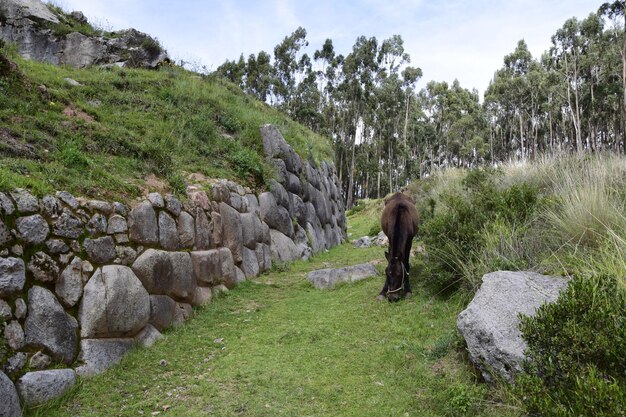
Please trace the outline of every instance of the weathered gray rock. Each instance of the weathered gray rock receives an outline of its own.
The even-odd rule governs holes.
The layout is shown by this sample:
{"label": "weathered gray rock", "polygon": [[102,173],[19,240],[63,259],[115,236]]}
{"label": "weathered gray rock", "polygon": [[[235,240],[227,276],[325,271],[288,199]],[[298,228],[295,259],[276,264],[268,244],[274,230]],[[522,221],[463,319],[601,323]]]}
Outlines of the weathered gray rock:
{"label": "weathered gray rock", "polygon": [[18,237],[21,241],[27,244],[34,245],[40,244],[44,242],[48,235],[50,230],[48,225],[44,218],[38,214],[17,218],[16,226]]}
{"label": "weathered gray rock", "polygon": [[137,258],[137,251],[131,247],[125,246],[116,246],[115,251],[116,249],[116,258],[113,263],[124,265],[127,266],[131,266]]}
{"label": "weathered gray rock", "polygon": [[134,338],[110,338],[108,339],[82,339],[80,342],[80,353],[78,359],[85,364],[76,368],[76,374],[80,376],[92,376],[101,373],[113,365],[121,361],[123,357],[135,344]]}
{"label": "weathered gray rock", "polygon": [[15,300],[15,317],[20,320],[26,317],[27,311],[27,306],[25,302],[22,298],[19,298]]}
{"label": "weathered gray rock", "polygon": [[79,206],[78,200],[71,194],[69,192],[63,191],[57,191],[55,195],[58,198],[66,204],[72,209],[76,210]]}
{"label": "weathered gray rock", "polygon": [[150,202],[154,208],[163,208],[165,207],[165,203],[163,198],[160,193],[155,192],[151,192],[153,193],[149,193],[147,197]]}
{"label": "weathered gray rock", "polygon": [[0,300],[0,319],[2,319],[6,322],[8,322],[12,317],[12,313],[11,308],[7,302],[1,299]]}
{"label": "weathered gray rock", "polygon": [[324,269],[310,272],[306,278],[313,284],[315,288],[322,289],[332,289],[337,283],[344,282],[355,282],[370,277],[379,275],[376,269],[371,263],[367,263],[335,269]]}
{"label": "weathered gray rock", "polygon": [[266,271],[271,269],[272,265],[272,261],[271,250],[269,245],[263,243],[259,243],[256,247],[255,251],[256,253],[257,259],[259,266],[260,272]]}
{"label": "weathered gray rock", "polygon": [[169,252],[158,250],[148,249],[137,258],[132,267],[135,273],[150,294],[157,294],[168,295],[176,299],[184,301],[192,301],[196,286],[191,257],[188,252]]}
{"label": "weathered gray rock", "polygon": [[28,313],[25,323],[25,335],[27,345],[37,348],[45,348],[49,350],[56,361],[71,364],[76,356],[77,344],[77,334],[78,324],[75,318],[66,313],[54,294],[42,287],[34,286],[28,291]]}
{"label": "weathered gray rock", "polygon": [[516,272],[500,271],[483,275],[482,284],[471,303],[457,318],[457,327],[466,341],[470,358],[487,381],[493,381],[495,375],[508,381],[512,381],[516,373],[520,371],[526,345],[519,329],[519,314],[534,316],[536,311],[541,305],[556,301],[560,292],[567,286],[568,278],[546,276],[531,272]]}
{"label": "weathered gray rock", "polygon": [[27,266],[28,270],[32,273],[35,279],[42,282],[52,282],[56,280],[59,274],[59,268],[56,262],[48,255],[44,252],[39,251],[33,255]]}
{"label": "weathered gray rock", "polygon": [[388,245],[388,239],[386,235],[382,231],[373,239],[372,244],[376,246],[384,246]]}
{"label": "weathered gray rock", "polygon": [[112,204],[108,202],[100,200],[89,200],[86,204],[86,206],[89,210],[94,211],[108,215],[112,214],[114,212],[114,208]]}
{"label": "weathered gray rock", "polygon": [[64,269],[56,283],[55,292],[63,304],[67,307],[73,307],[78,301],[82,295],[83,291],[83,284],[87,279],[87,274],[83,274],[83,263],[81,259],[77,257],[74,257],[69,265]]}
{"label": "weathered gray rock", "polygon": [[203,209],[197,206],[195,216],[195,248],[198,250],[203,250],[210,249],[212,245],[211,242],[211,229],[209,220],[206,215]]}
{"label": "weathered gray rock", "polygon": [[79,316],[81,327],[81,338],[133,336],[148,323],[150,312],[150,301],[148,293],[130,268],[116,265],[109,265],[98,269],[84,287],[83,298],[80,305]]}
{"label": "weathered gray rock", "polygon": [[0,192],[0,214],[8,215],[12,215],[14,213],[15,209],[14,205],[10,198],[4,193]]}
{"label": "weathered gray rock", "polygon": [[194,246],[195,242],[195,225],[194,218],[190,214],[185,211],[181,211],[178,217],[177,222],[177,229],[181,248],[190,248]]}
{"label": "weathered gray rock", "polygon": [[59,23],[58,18],[42,2],[35,0],[9,0],[1,2],[0,9],[7,20],[18,20],[24,18],[33,18],[48,21],[54,23]]}
{"label": "weathered gray rock", "polygon": [[256,277],[259,275],[260,271],[259,263],[255,251],[244,247],[242,259],[241,268],[246,278]]}
{"label": "weathered gray rock", "polygon": [[12,381],[8,378],[4,372],[0,371],[0,398],[3,398],[0,402],[0,416],[5,417],[22,417],[22,412],[20,402],[17,390]]}
{"label": "weathered gray rock", "polygon": [[86,229],[92,236],[100,234],[105,233],[107,229],[107,221],[104,215],[100,213],[95,213],[91,218],[87,224]]}
{"label": "weathered gray rock", "polygon": [[149,323],[160,331],[163,331],[173,323],[177,306],[175,301],[167,295],[150,295],[150,314]]}
{"label": "weathered gray rock", "polygon": [[153,326],[148,323],[135,337],[136,344],[145,348],[151,347],[158,340],[163,337],[161,333]]}
{"label": "weathered gray rock", "polygon": [[84,247],[89,259],[98,264],[103,264],[111,262],[115,259],[116,255],[114,239],[110,236],[106,236],[94,239],[88,238],[84,240]]}
{"label": "weathered gray rock", "polygon": [[15,351],[21,349],[25,343],[25,339],[23,330],[21,326],[18,321],[14,320],[7,324],[4,330],[4,336],[6,340],[9,347]]}
{"label": "weathered gray rock", "polygon": [[129,212],[129,210],[128,206],[122,203],[117,202],[113,202],[113,209],[115,214],[118,214],[122,216],[127,216]]}
{"label": "weathered gray rock", "polygon": [[222,238],[224,246],[230,249],[235,263],[238,263],[242,261],[243,238],[242,224],[240,214],[234,209],[228,205],[222,202],[220,205],[220,214],[222,222]]}
{"label": "weathered gray rock", "polygon": [[217,211],[212,213],[211,223],[212,233],[211,237],[212,243],[215,247],[223,246],[222,231],[222,220],[220,215]]}
{"label": "weathered gray rock", "polygon": [[16,203],[17,209],[18,212],[24,214],[36,213],[40,210],[38,199],[34,196],[28,191],[24,189],[19,188],[11,192],[11,196]]}
{"label": "weathered gray rock", "polygon": [[49,253],[53,255],[56,255],[69,252],[70,248],[69,247],[64,241],[57,239],[50,239],[45,242],[48,252]]}
{"label": "weathered gray rock", "polygon": [[27,373],[18,380],[17,387],[20,396],[27,406],[32,407],[43,404],[51,400],[62,396],[74,386],[76,381],[76,372],[72,369],[57,369],[53,370],[49,370],[30,372]]}
{"label": "weathered gray rock", "polygon": [[199,306],[211,303],[212,296],[212,292],[210,287],[200,287],[200,286],[196,288],[194,299],[192,304],[195,306]]}
{"label": "weathered gray rock", "polygon": [[277,205],[276,200],[273,194],[269,192],[265,192],[259,196],[259,200],[261,220],[267,224],[270,228],[275,229],[287,236],[293,236],[293,225],[288,210],[281,206]]}
{"label": "weathered gray rock", "polygon": [[158,227],[156,213],[152,205],[149,201],[144,201],[131,210],[128,217],[128,226],[130,234],[130,238],[132,241],[147,245],[153,245],[158,243]]}
{"label": "weathered gray rock", "polygon": [[9,229],[1,219],[0,220],[0,246],[6,245],[12,241],[12,236]]}
{"label": "weathered gray rock", "polygon": [[353,242],[354,247],[359,248],[367,248],[371,247],[372,243],[371,239],[367,236],[364,236],[360,238]]}
{"label": "weathered gray rock", "polygon": [[165,199],[164,197],[166,209],[175,217],[179,216],[182,210],[182,205],[179,199],[174,196],[170,194],[166,194]]}
{"label": "weathered gray rock", "polygon": [[247,201],[248,208],[248,212],[257,215],[255,216],[259,216],[259,203],[257,198],[256,195],[252,194],[247,194],[244,197]]}
{"label": "weathered gray rock", "polygon": [[220,283],[222,274],[221,265],[220,251],[216,249],[205,251],[194,251],[190,253],[195,278],[198,285],[205,286],[211,286]]}
{"label": "weathered gray rock", "polygon": [[302,253],[291,239],[279,231],[270,228],[271,244],[272,260],[275,261],[287,262],[296,260],[301,258]]}
{"label": "weathered gray rock", "polygon": [[24,287],[26,278],[25,273],[25,266],[24,261],[20,258],[15,258],[10,257],[6,258],[0,258],[0,297],[8,296],[19,293]]}
{"label": "weathered gray rock", "polygon": [[181,325],[186,321],[192,317],[193,310],[191,305],[186,303],[177,303],[173,323],[175,327]]}
{"label": "weathered gray rock", "polygon": [[52,230],[53,234],[60,237],[64,237],[68,238],[75,239],[79,238],[83,232],[83,222],[67,208],[63,208],[61,215],[52,223]]}
{"label": "weathered gray rock", "polygon": [[174,251],[179,249],[180,245],[177,227],[175,220],[167,213],[163,211],[161,211],[158,218],[159,228],[159,241],[161,247],[167,250]]}
{"label": "weathered gray rock", "polygon": [[232,288],[236,285],[237,281],[237,275],[233,258],[231,253],[228,248],[221,248],[219,249],[221,265],[222,279],[224,283],[227,287]]}
{"label": "weathered gray rock", "polygon": [[41,370],[45,369],[50,366],[52,362],[51,358],[47,355],[39,351],[34,354],[31,358],[29,362],[29,367],[32,369]]}
{"label": "weathered gray rock", "polygon": [[53,196],[47,195],[43,197],[41,203],[41,207],[46,217],[53,218],[57,218],[62,212],[62,205],[59,199]]}
{"label": "weathered gray rock", "polygon": [[118,214],[115,214],[109,217],[107,231],[108,234],[116,234],[125,233],[128,231],[128,227],[126,219],[122,216]]}
{"label": "weathered gray rock", "polygon": [[[4,370],[7,374],[12,376],[18,374],[26,365],[28,354],[24,352],[18,352],[9,358],[8,358],[7,362],[4,368]],[[0,398],[5,398],[2,395],[2,391],[0,387]],[[1,405],[0,407],[0,414],[1,412]],[[34,370],[35,368],[30,367]]]}

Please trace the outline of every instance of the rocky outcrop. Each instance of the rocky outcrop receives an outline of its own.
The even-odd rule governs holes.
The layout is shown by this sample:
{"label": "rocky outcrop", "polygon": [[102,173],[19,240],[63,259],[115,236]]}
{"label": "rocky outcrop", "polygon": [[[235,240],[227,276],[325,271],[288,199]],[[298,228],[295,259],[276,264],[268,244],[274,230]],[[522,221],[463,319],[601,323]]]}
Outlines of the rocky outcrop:
{"label": "rocky outcrop", "polygon": [[568,278],[547,276],[531,272],[516,272],[501,271],[483,275],[482,285],[469,305],[457,318],[457,326],[466,342],[470,358],[486,380],[491,382],[496,378],[501,378],[512,382],[516,373],[520,372],[526,346],[519,329],[519,315],[534,316],[537,309],[543,304],[555,302],[559,294],[567,285]]}
{"label": "rocky outcrop", "polygon": [[88,20],[79,11],[69,14],[59,13],[39,0],[3,0],[0,4],[0,39],[17,44],[18,51],[23,57],[58,65],[68,65],[78,68],[82,68],[93,65],[112,65],[153,68],[166,59],[167,54],[155,39],[146,34],[133,29],[109,33],[93,30],[88,34],[76,32],[67,33],[67,27],[84,27]]}
{"label": "rocky outcrop", "polygon": [[307,279],[312,283],[315,288],[320,289],[331,289],[339,283],[348,282],[353,282],[365,279],[366,278],[379,275],[373,264],[369,263],[356,265],[334,269],[324,269],[312,271],[307,275]]}
{"label": "rocky outcrop", "polygon": [[263,131],[268,159],[284,168],[269,190],[258,196],[249,189],[228,180],[209,180],[189,186],[184,204],[174,196],[152,193],[128,206],[122,203],[77,198],[64,191],[38,198],[24,189],[0,193],[0,317],[6,323],[1,336],[9,350],[1,369],[15,381],[27,370],[44,370],[62,365],[74,367],[79,375],[93,375],[116,363],[135,345],[148,346],[156,341],[168,327],[182,324],[193,315],[193,307],[211,302],[214,296],[270,269],[273,262],[308,258],[313,253],[330,248],[345,239],[345,216],[334,168],[324,163],[317,169],[294,153],[274,127],[264,126]]}

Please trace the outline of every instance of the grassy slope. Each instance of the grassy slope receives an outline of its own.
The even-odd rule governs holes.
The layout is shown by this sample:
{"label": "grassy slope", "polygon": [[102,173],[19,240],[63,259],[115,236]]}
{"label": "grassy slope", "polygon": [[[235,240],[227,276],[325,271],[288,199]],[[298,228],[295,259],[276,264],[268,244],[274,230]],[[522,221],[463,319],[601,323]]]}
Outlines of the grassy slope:
{"label": "grassy slope", "polygon": [[[110,371],[93,379],[83,380],[70,396],[45,408],[30,410],[26,415],[67,416],[149,415],[158,411],[165,415],[188,416],[214,415],[277,416],[440,416],[447,415],[470,416],[516,415],[516,410],[494,402],[486,386],[480,383],[464,357],[455,331],[455,319],[463,304],[458,299],[440,300],[420,291],[411,299],[395,304],[374,301],[382,283],[382,276],[328,291],[316,291],[305,279],[308,270],[353,264],[382,258],[383,248],[357,249],[347,244],[315,257],[312,261],[294,263],[288,269],[264,275],[256,282],[247,282],[199,311],[196,317],[183,327],[167,332],[165,338],[149,349],[135,351]],[[349,219],[354,235],[360,235],[371,226],[371,214],[361,213]],[[417,271],[413,271],[412,280],[417,281]],[[165,358],[167,366],[158,365]]]}
{"label": "grassy slope", "polygon": [[[277,124],[287,141],[305,158],[311,153],[318,159],[332,159],[332,150],[328,140],[311,132],[265,104],[243,95],[239,89],[220,80],[199,76],[177,67],[169,67],[156,71],[133,69],[102,69],[94,68],[83,70],[54,66],[20,59],[9,47],[0,48],[0,56],[5,55],[17,65],[17,70],[9,65],[0,66],[0,192],[18,187],[25,187],[40,195],[63,188],[77,195],[95,196],[122,200],[139,195],[149,174],[154,174],[176,192],[183,192],[186,173],[198,172],[210,177],[224,177],[261,189],[273,172],[263,161],[259,126],[268,123]],[[70,86],[65,78],[76,79],[82,86]]]}

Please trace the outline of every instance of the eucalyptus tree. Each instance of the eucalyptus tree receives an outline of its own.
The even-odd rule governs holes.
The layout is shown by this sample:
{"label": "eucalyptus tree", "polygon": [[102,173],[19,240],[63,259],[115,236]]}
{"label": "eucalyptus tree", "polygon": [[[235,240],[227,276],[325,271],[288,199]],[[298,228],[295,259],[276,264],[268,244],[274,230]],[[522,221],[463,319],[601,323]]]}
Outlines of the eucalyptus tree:
{"label": "eucalyptus tree", "polygon": [[298,76],[307,70],[310,65],[310,59],[306,55],[298,57],[299,50],[309,45],[306,39],[306,29],[299,27],[290,35],[285,37],[282,42],[275,46],[274,50],[275,86],[275,93],[277,97],[277,104],[285,110],[288,114],[293,114],[294,110],[292,107],[293,101],[296,91],[296,85],[298,81]]}

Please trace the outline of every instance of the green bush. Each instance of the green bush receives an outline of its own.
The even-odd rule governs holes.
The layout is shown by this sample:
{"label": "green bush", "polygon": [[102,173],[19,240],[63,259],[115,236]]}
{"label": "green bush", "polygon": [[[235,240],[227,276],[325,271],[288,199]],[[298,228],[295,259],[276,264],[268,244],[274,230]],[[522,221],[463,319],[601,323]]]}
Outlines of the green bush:
{"label": "green bush", "polygon": [[[499,172],[492,169],[477,169],[468,172],[462,182],[464,190],[443,193],[438,201],[427,199],[428,208],[421,207],[426,219],[421,229],[421,236],[425,244],[428,255],[425,272],[426,283],[439,291],[453,291],[461,287],[472,290],[476,281],[474,277],[466,276],[467,266],[473,263],[481,256],[486,246],[485,231],[491,229],[494,223],[504,224],[512,228],[520,229],[529,221],[539,204],[539,189],[526,184],[516,184],[504,189],[498,189],[497,184]],[[442,205],[444,209],[436,210],[436,205]]]}
{"label": "green bush", "polygon": [[522,317],[520,328],[528,346],[527,352],[529,360],[525,364],[525,373],[518,378],[516,388],[531,415],[562,416],[625,416],[626,410],[626,293],[616,277],[606,275],[591,278],[575,277],[556,303],[542,306],[534,317]]}

